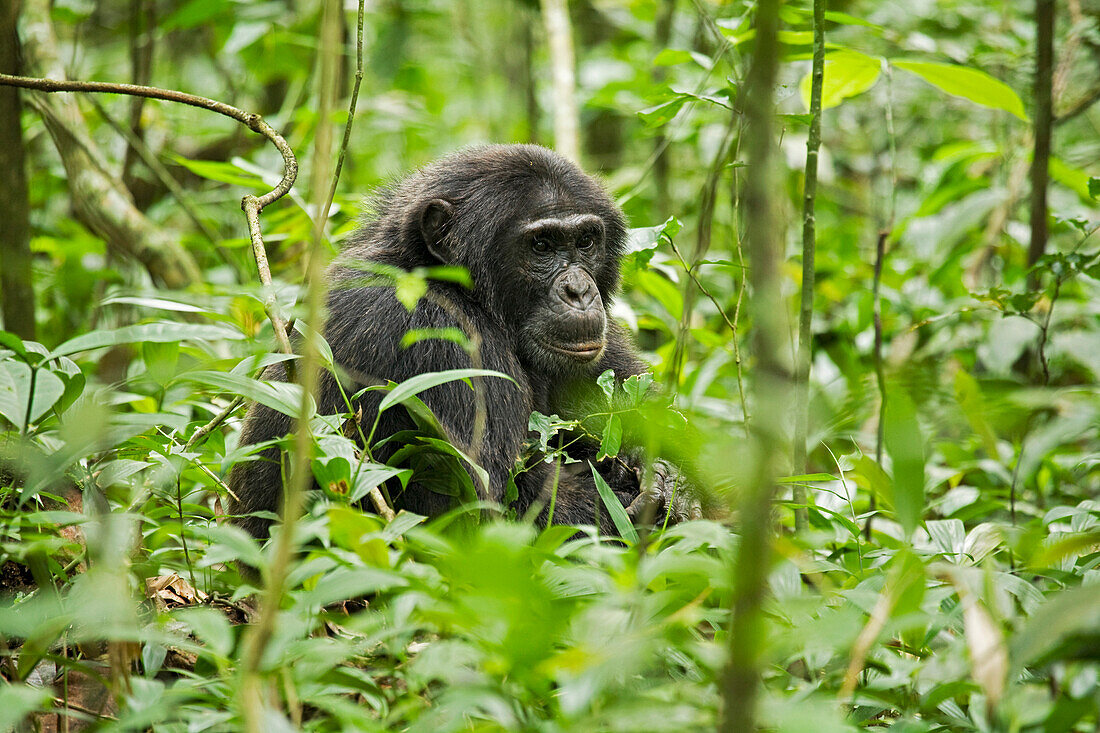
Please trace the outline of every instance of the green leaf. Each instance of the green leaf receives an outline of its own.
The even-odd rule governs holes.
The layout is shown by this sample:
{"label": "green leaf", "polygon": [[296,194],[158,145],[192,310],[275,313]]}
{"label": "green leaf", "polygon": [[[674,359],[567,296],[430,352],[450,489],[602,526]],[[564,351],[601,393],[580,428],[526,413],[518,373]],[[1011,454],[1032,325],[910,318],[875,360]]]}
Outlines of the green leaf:
{"label": "green leaf", "polygon": [[268,187],[259,176],[243,170],[231,163],[218,161],[190,160],[174,154],[172,160],[192,173],[207,180],[250,188],[264,188]]}
{"label": "green leaf", "polygon": [[902,548],[890,563],[890,568],[886,584],[893,590],[895,600],[894,615],[918,612],[926,591],[926,582],[924,565],[920,558],[907,549]]}
{"label": "green leaf", "polygon": [[210,607],[184,607],[173,612],[173,616],[188,626],[196,637],[203,642],[212,653],[223,658],[228,657],[232,650],[234,641],[233,629],[223,613]]}
{"label": "green leaf", "polygon": [[424,516],[402,510],[398,512],[394,519],[382,530],[384,538],[392,542],[407,532],[414,527],[422,523],[427,519]]}
{"label": "green leaf", "polygon": [[402,348],[407,348],[421,341],[433,339],[451,341],[466,349],[470,347],[470,342],[466,335],[461,329],[454,327],[436,328],[413,329],[406,332],[403,336],[401,342]]}
{"label": "green leaf", "polygon": [[[468,465],[480,483],[483,491],[488,494],[490,483],[490,478],[488,472],[463,451],[445,440],[434,438],[423,437],[419,439],[425,444],[434,448],[439,452],[459,459]],[[461,497],[464,502],[474,502],[480,498],[477,493],[463,493]],[[471,483],[470,488],[474,489]]]}
{"label": "green leaf", "polygon": [[916,74],[930,84],[949,94],[967,99],[982,106],[1007,111],[1023,121],[1028,121],[1021,99],[1011,87],[983,71],[963,66],[942,63],[894,60],[890,63],[897,68]]}
{"label": "green leaf", "polygon": [[238,331],[217,325],[162,322],[132,325],[108,331],[97,331],[79,336],[63,343],[52,351],[48,358],[52,359],[60,356],[123,344],[143,342],[154,342],[163,343],[187,340],[209,341],[236,340],[243,339],[244,335]]}
{"label": "green leaf", "polygon": [[398,276],[395,281],[395,297],[410,312],[414,310],[418,301],[426,294],[428,286],[426,278],[416,273],[406,272]]}
{"label": "green leaf", "polygon": [[255,568],[263,567],[264,561],[257,541],[237,525],[224,524],[212,526],[191,525],[188,530],[197,536],[205,538],[211,542],[201,563],[202,568],[235,561],[241,561]]}
{"label": "green leaf", "polygon": [[414,272],[430,279],[455,283],[467,288],[474,288],[473,281],[468,269],[466,267],[454,265],[439,265],[430,267],[421,267],[415,268]]}
{"label": "green leaf", "polygon": [[422,436],[413,431],[400,431],[379,442],[378,447],[389,442],[401,445],[388,460],[394,464],[408,463],[412,468],[420,486],[436,493],[459,498],[463,504],[475,504],[480,498],[469,473],[460,465],[465,462],[487,492],[489,484],[488,472],[468,456],[445,440]]}
{"label": "green leaf", "polygon": [[101,305],[121,304],[134,305],[154,309],[177,312],[200,313],[213,313],[214,311],[189,304],[156,297],[126,296],[113,296],[103,300]]}
{"label": "green leaf", "polygon": [[597,490],[613,521],[620,536],[633,544],[638,542],[638,535],[623,506],[611,488],[603,478],[596,470],[594,466],[590,466]]}
{"label": "green leaf", "polygon": [[354,568],[339,568],[323,575],[312,589],[301,597],[302,602],[319,607],[339,601],[362,596],[397,587],[408,585],[408,580],[398,573],[381,568],[369,566],[362,566]]}
{"label": "green leaf", "polygon": [[1051,156],[1048,161],[1048,169],[1051,179],[1069,188],[1081,198],[1083,202],[1088,202],[1092,197],[1089,184],[1090,178],[1086,172],[1065,162],[1056,156]]}
{"label": "green leaf", "polygon": [[[22,362],[8,361],[0,364],[0,415],[19,430],[23,429],[26,410],[26,393],[18,388],[19,383],[14,373],[19,368],[15,365]],[[21,365],[29,369],[25,364]]]}
{"label": "green leaf", "polygon": [[1088,181],[1088,192],[1091,198],[1100,198],[1100,177],[1090,177]]}
{"label": "green leaf", "polygon": [[1063,591],[1042,605],[1013,637],[1011,645],[1011,657],[1014,670],[1038,662],[1048,662],[1064,658],[1078,657],[1083,652],[1092,658],[1100,641],[1100,585],[1092,584]]}
{"label": "green leaf", "polygon": [[475,377],[496,377],[515,382],[511,377],[498,371],[483,369],[455,369],[443,371],[419,374],[398,384],[381,401],[379,407],[379,413],[401,402],[407,397],[416,395],[426,390],[439,385],[459,380],[465,380]]}
{"label": "green leaf", "polygon": [[445,439],[447,438],[447,432],[439,421],[437,417],[421,399],[415,396],[410,396],[403,399],[401,403],[413,420],[418,430],[428,435]]}
{"label": "green leaf", "polygon": [[813,31],[781,31],[778,32],[778,40],[783,44],[788,46],[811,45],[813,42]]}
{"label": "green leaf", "polygon": [[61,398],[65,391],[65,383],[56,375],[49,370],[44,368],[34,370],[24,362],[11,359],[0,361],[0,415],[13,424],[18,430],[27,428],[23,421],[27,418],[28,400],[31,400],[29,420],[33,423],[43,416]]}
{"label": "green leaf", "polygon": [[813,473],[811,474],[801,474],[778,478],[775,483],[781,484],[804,483],[819,481],[834,481],[838,478],[828,473]]}
{"label": "green leaf", "polygon": [[598,452],[596,460],[601,460],[605,457],[618,455],[621,446],[622,432],[622,423],[619,415],[613,414],[608,419],[603,432],[600,448]]}
{"label": "green leaf", "polygon": [[845,13],[837,11],[827,11],[825,13],[825,17],[827,21],[833,22],[846,25],[856,25],[881,30],[881,27],[873,23],[858,17]]}
{"label": "green leaf", "polygon": [[407,484],[412,472],[406,469],[395,468],[381,464],[371,464],[359,466],[352,477],[352,490],[347,499],[350,503],[356,503],[363,499],[372,490],[391,478],[399,478],[403,486]]}
{"label": "green leaf", "polygon": [[13,333],[6,331],[0,331],[0,347],[6,348],[12,350],[17,356],[24,357],[27,355],[27,350],[21,338]]}
{"label": "green leaf", "polygon": [[676,216],[670,216],[660,227],[660,235],[670,240],[672,240],[682,229],[684,227],[682,223]]}
{"label": "green leaf", "polygon": [[[822,109],[828,109],[837,106],[845,99],[859,95],[871,88],[878,79],[881,69],[881,59],[853,51],[840,51],[827,55],[825,62],[822,90]],[[809,110],[812,78],[808,73],[800,82],[800,92],[805,107]]]}
{"label": "green leaf", "polygon": [[337,456],[325,460],[318,458],[312,459],[311,466],[313,475],[318,485],[329,497],[338,501],[351,503],[351,465],[348,459],[342,456]]}
{"label": "green leaf", "polygon": [[907,394],[899,389],[893,389],[888,393],[884,431],[886,448],[892,462],[891,498],[895,513],[905,532],[906,539],[910,537],[920,522],[924,506],[924,447],[915,407]]}
{"label": "green leaf", "polygon": [[549,450],[548,441],[563,428],[571,429],[580,425],[578,421],[563,420],[557,414],[545,415],[536,410],[532,412],[529,418],[528,430],[538,434],[538,447],[540,451],[545,452]]}
{"label": "green leaf", "polygon": [[653,382],[653,375],[649,373],[641,373],[643,374],[633,375],[625,380],[622,385],[624,393],[627,397],[627,407],[637,407],[641,406],[645,399]]}
{"label": "green leaf", "polygon": [[659,127],[668,123],[674,118],[690,97],[679,95],[674,98],[661,104],[642,110],[637,113],[646,127],[653,128]]}
{"label": "green leaf", "polygon": [[652,62],[653,66],[673,66],[692,61],[694,57],[691,52],[682,49],[666,48],[659,52]]}
{"label": "green leaf", "polygon": [[304,321],[299,319],[294,322],[293,326],[293,330],[301,335],[303,338],[311,340],[318,353],[324,367],[331,370],[333,368],[334,360],[331,348],[322,335],[311,329],[307,328]]}
{"label": "green leaf", "polygon": [[682,289],[678,287],[666,277],[653,270],[640,270],[636,276],[636,283],[643,291],[655,298],[673,319],[679,321],[683,308],[683,294]]}
{"label": "green leaf", "polygon": [[179,353],[179,341],[164,342],[146,341],[141,344],[142,356],[145,362],[148,376],[159,385],[167,385],[175,374]]}
{"label": "green leaf", "polygon": [[[261,381],[237,374],[211,371],[198,371],[180,375],[179,379],[215,387],[228,392],[240,395],[297,419],[301,411],[302,392],[300,385],[294,383]],[[310,407],[311,414],[316,408]]]}
{"label": "green leaf", "polygon": [[564,543],[577,533],[577,529],[571,526],[554,524],[546,527],[539,535],[534,544],[535,547],[547,553],[553,553]]}
{"label": "green leaf", "polygon": [[613,369],[606,369],[601,373],[597,379],[597,383],[605,395],[609,404],[613,398],[615,383],[615,375]]}
{"label": "green leaf", "polygon": [[17,730],[21,724],[29,724],[26,719],[29,714],[36,711],[44,711],[52,709],[52,697],[50,689],[46,687],[36,687],[31,685],[6,683],[0,686],[0,730]]}

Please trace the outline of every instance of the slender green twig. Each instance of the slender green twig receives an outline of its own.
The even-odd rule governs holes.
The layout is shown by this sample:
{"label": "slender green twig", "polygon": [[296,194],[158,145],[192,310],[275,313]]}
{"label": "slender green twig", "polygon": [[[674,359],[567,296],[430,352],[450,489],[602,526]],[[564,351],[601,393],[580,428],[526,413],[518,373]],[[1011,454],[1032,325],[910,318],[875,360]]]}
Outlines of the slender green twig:
{"label": "slender green twig", "polygon": [[[264,699],[262,659],[274,633],[295,548],[295,529],[307,489],[312,479],[310,468],[313,438],[309,426],[320,361],[317,339],[309,336],[302,339],[303,347],[302,363],[298,376],[302,388],[289,479],[286,483],[282,512],[283,523],[277,536],[257,619],[244,640],[241,664],[241,700],[245,726],[249,733],[259,733],[266,729],[265,720],[274,701]],[[341,7],[339,0],[327,0],[323,6],[319,44],[320,64],[318,125],[315,137],[313,179],[310,187],[316,211],[323,207],[329,179],[333,172],[331,159],[332,131],[329,120],[335,104],[337,69],[340,45],[339,18]],[[323,219],[319,217],[314,221],[308,262],[306,304],[308,332],[320,333],[319,320],[322,312],[325,284],[322,276],[324,255]]]}
{"label": "slender green twig", "polygon": [[[810,125],[808,136],[804,178],[802,247],[802,276],[800,302],[799,335],[796,374],[797,389],[794,446],[794,466],[796,471],[807,472],[807,447],[809,415],[809,382],[812,360],[812,324],[815,281],[816,224],[815,207],[819,150],[821,142],[821,112],[825,49],[824,28],[824,0],[813,0],[813,23],[814,45],[811,76]],[[796,531],[804,530],[808,525],[807,496],[805,487],[795,484],[792,488],[792,497],[795,504],[794,515]]]}

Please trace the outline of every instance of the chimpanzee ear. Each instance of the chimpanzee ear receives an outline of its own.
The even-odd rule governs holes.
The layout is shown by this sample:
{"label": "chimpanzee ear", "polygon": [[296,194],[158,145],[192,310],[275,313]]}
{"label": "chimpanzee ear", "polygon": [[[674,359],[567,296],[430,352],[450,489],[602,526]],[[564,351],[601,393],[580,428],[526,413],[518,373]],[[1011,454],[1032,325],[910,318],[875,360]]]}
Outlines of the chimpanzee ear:
{"label": "chimpanzee ear", "polygon": [[445,236],[454,214],[454,206],[448,201],[441,199],[431,199],[421,211],[420,222],[421,233],[428,250],[443,263],[449,263],[451,259],[451,253],[445,241]]}

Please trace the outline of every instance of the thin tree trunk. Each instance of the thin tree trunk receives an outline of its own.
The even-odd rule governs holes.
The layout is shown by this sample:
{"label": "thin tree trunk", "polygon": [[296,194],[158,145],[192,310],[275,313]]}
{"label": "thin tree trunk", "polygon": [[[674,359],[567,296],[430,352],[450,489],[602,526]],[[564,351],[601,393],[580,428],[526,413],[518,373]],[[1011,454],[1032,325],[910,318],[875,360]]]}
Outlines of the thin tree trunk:
{"label": "thin tree trunk", "polygon": [[[810,112],[811,116],[804,175],[802,250],[802,281],[801,285],[798,352],[796,370],[797,389],[794,446],[794,471],[807,473],[807,447],[809,415],[809,382],[812,360],[812,325],[815,276],[816,229],[815,204],[819,150],[821,142],[821,104],[824,69],[825,42],[824,37],[824,0],[813,0],[813,19],[814,45],[811,78]],[[808,513],[804,506],[794,508],[795,529],[799,531],[806,529]],[[793,484],[792,498],[796,505],[805,505],[807,496],[804,486]]]}
{"label": "thin tree trunk", "polygon": [[526,138],[528,143],[537,143],[539,139],[539,109],[535,76],[535,48],[534,27],[537,21],[533,13],[523,12],[520,18],[523,47],[522,71],[525,106]]}
{"label": "thin tree trunk", "polygon": [[542,0],[543,17],[547,35],[552,75],[553,100],[554,140],[556,151],[576,162],[580,162],[579,117],[576,99],[574,49],[567,0]]}
{"label": "thin tree trunk", "polygon": [[783,240],[775,209],[776,181],[772,123],[774,112],[773,90],[778,66],[779,0],[760,0],[755,19],[756,33],[752,64],[747,77],[745,106],[748,173],[745,179],[743,215],[750,258],[751,301],[754,349],[756,360],[753,383],[754,417],[751,426],[752,463],[739,512],[741,539],[734,567],[734,591],[729,638],[729,656],[722,682],[723,707],[720,728],[724,733],[750,733],[755,730],[761,659],[766,644],[767,629],[763,606],[771,560],[772,504],[775,482],[790,454],[786,425],[792,382],[790,365],[787,359],[788,327],[781,289],[780,268]]}
{"label": "thin tree trunk", "polygon": [[[32,258],[29,246],[29,206],[24,157],[24,144],[21,123],[21,91],[14,87],[0,87],[0,193],[0,279],[0,288],[3,328],[31,341],[35,338],[35,308],[32,273]],[[0,10],[0,73],[20,75],[18,41],[16,29],[19,6],[18,1],[5,3]]]}
{"label": "thin tree trunk", "polygon": [[[1034,87],[1035,115],[1035,135],[1031,173],[1030,239],[1028,255],[1028,266],[1034,265],[1045,252],[1048,237],[1047,216],[1047,195],[1049,160],[1051,145],[1052,107],[1053,43],[1055,14],[1054,0],[1036,0],[1036,14],[1037,60]],[[1038,277],[1030,274],[1029,283],[1033,288],[1038,284]]]}

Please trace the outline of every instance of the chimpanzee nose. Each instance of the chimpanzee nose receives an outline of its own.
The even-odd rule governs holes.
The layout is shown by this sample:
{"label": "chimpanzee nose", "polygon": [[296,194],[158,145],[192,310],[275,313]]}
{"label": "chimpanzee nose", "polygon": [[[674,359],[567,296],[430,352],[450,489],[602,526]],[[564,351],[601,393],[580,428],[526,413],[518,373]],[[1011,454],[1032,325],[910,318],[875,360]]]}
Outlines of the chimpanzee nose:
{"label": "chimpanzee nose", "polygon": [[575,309],[586,310],[596,296],[597,291],[591,278],[583,274],[574,272],[567,272],[559,281],[558,287],[559,295],[564,302]]}

